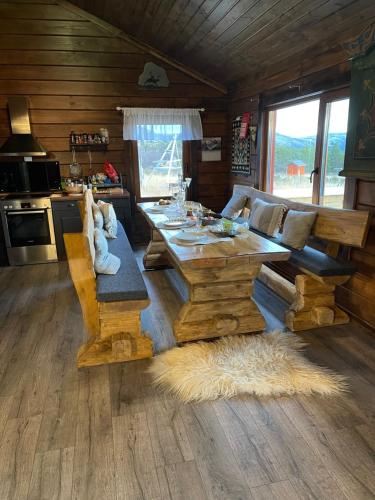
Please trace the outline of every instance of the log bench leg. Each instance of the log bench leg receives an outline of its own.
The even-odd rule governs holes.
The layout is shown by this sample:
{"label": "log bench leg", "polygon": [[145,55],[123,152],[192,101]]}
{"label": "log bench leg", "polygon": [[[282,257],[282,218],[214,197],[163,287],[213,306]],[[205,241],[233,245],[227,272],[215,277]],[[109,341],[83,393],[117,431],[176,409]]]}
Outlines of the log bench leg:
{"label": "log bench leg", "polygon": [[253,282],[260,269],[260,265],[256,264],[244,266],[232,266],[228,263],[228,267],[211,269],[193,270],[188,271],[180,269],[189,286],[189,300],[182,307],[177,318],[174,323],[174,333],[176,340],[180,342],[217,337],[221,336],[262,331],[265,326],[265,321],[258,307],[251,297],[253,286]]}
{"label": "log bench leg", "polygon": [[297,275],[295,281],[295,295],[294,300],[286,314],[285,319],[286,326],[293,331],[299,331],[331,325],[344,324],[349,322],[349,316],[343,311],[335,305],[335,297],[334,293],[337,285],[344,283],[351,277],[349,276],[322,277],[310,274],[308,275]]}
{"label": "log bench leg", "polygon": [[159,232],[155,229],[151,229],[151,240],[147,248],[143,258],[143,265],[146,270],[163,268],[170,267],[170,261],[169,261],[165,243],[162,237]]}
{"label": "log bench leg", "polygon": [[79,368],[84,367],[100,365],[110,363],[130,361],[152,357],[152,340],[147,336],[142,334],[141,327],[140,309],[150,302],[147,300],[139,301],[99,303],[99,313],[100,331],[98,335],[90,338],[88,342],[80,347],[77,357],[77,364]]}

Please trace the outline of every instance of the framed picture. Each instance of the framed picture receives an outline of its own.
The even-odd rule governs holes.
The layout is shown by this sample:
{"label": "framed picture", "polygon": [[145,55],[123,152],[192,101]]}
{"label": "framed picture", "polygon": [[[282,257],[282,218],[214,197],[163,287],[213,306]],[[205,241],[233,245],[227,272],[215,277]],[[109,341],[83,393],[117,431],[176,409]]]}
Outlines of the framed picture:
{"label": "framed picture", "polygon": [[201,143],[202,159],[203,162],[208,161],[221,161],[221,137],[213,137],[211,138],[206,138],[202,139]]}

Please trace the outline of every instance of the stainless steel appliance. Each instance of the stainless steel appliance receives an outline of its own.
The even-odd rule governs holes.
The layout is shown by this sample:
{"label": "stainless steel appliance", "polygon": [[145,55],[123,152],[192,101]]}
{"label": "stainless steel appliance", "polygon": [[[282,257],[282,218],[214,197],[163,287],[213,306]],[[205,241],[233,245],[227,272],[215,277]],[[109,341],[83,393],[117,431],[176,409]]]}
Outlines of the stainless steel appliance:
{"label": "stainless steel appliance", "polygon": [[57,256],[54,229],[50,199],[48,198],[48,194],[40,197],[34,194],[18,194],[16,199],[14,195],[10,195],[0,200],[0,212],[4,233],[8,257],[10,265],[18,265],[42,263],[57,261]]}
{"label": "stainless steel appliance", "polygon": [[8,99],[8,108],[12,135],[0,146],[0,156],[19,156],[23,157],[46,156],[46,150],[31,133],[28,105],[28,101],[26,97],[22,96],[10,96]]}
{"label": "stainless steel appliance", "polygon": [[[9,193],[16,193],[31,192],[38,193],[53,192],[61,190],[61,182],[59,162],[43,160],[27,162],[23,161],[0,161],[0,192]],[[17,199],[18,194],[14,194],[12,198]]]}

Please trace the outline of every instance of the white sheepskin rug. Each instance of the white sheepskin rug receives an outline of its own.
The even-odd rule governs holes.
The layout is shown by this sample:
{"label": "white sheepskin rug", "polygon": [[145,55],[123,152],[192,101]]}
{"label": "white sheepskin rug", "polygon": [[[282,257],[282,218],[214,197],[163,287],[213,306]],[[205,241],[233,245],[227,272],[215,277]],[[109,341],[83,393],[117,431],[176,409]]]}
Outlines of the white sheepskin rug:
{"label": "white sheepskin rug", "polygon": [[327,369],[315,365],[309,361],[299,352],[305,345],[295,334],[276,332],[266,334],[223,337],[215,342],[200,342],[174,348],[159,355],[154,359],[150,369],[154,383],[177,396],[184,402],[197,402],[222,398],[229,398],[241,394],[252,394],[258,396],[273,396],[298,394],[318,394],[326,396],[336,395],[348,389],[344,377],[334,373]]}

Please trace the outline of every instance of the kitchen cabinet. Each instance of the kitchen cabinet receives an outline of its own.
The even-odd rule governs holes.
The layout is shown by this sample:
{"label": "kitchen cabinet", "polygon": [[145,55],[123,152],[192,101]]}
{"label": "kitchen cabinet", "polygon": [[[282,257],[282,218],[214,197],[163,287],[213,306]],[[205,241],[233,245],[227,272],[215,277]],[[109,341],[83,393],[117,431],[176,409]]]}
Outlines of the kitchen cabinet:
{"label": "kitchen cabinet", "polygon": [[354,177],[365,180],[375,180],[375,115],[374,111],[375,107],[374,99],[375,91],[375,46],[364,55],[354,58],[352,62],[351,81],[351,90],[345,160],[344,168],[339,175],[350,177]]}
{"label": "kitchen cabinet", "polygon": [[8,260],[6,247],[4,235],[1,218],[0,220],[0,267],[8,266],[9,264]]}
{"label": "kitchen cabinet", "polygon": [[[58,258],[60,260],[65,260],[66,258],[65,248],[63,236],[64,233],[73,233],[82,231],[82,224],[79,207],[79,201],[74,199],[70,200],[64,200],[52,201],[52,206],[54,225],[56,243]],[[132,232],[132,223],[130,207],[130,199],[127,197],[118,197],[114,198],[101,196],[100,199],[106,202],[112,203],[117,217],[124,227],[129,239],[131,240]]]}

